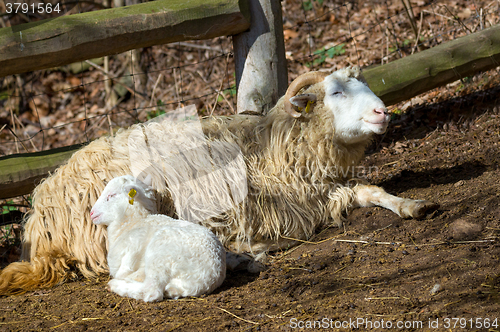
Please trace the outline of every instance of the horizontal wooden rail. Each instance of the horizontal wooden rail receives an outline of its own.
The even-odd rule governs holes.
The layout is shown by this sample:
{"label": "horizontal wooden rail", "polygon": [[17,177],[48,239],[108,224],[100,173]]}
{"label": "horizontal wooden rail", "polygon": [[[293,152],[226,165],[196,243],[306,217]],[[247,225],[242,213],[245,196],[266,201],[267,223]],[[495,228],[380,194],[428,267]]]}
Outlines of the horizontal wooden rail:
{"label": "horizontal wooden rail", "polygon": [[391,105],[411,98],[424,92],[468,76],[500,66],[500,24],[487,29],[453,40],[432,48],[392,62],[384,65],[364,70],[363,73],[371,89],[383,100],[386,105]]}
{"label": "horizontal wooden rail", "polygon": [[76,151],[84,145],[76,145],[39,152],[8,155],[10,156],[0,157],[0,199],[14,197],[30,193],[41,180],[60,166],[64,164],[72,155]]}
{"label": "horizontal wooden rail", "polygon": [[30,71],[54,67],[89,59],[122,52],[133,49],[180,41],[206,39],[237,34],[247,30],[250,24],[247,0],[158,0],[130,6],[59,17],[0,29],[0,77]]}

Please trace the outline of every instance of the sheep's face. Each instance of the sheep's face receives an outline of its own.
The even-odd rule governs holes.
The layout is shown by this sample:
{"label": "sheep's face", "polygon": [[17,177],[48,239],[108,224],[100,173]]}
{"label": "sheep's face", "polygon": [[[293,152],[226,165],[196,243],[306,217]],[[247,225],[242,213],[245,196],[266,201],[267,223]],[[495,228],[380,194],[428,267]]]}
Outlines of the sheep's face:
{"label": "sheep's face", "polygon": [[109,225],[115,221],[121,221],[125,219],[130,210],[139,206],[151,213],[156,213],[155,199],[153,189],[146,184],[136,179],[130,175],[126,175],[112,179],[107,185],[94,205],[90,213],[91,219],[95,225]]}
{"label": "sheep's face", "polygon": [[323,82],[325,94],[324,101],[324,106],[333,113],[333,119],[335,135],[347,143],[356,143],[368,139],[374,134],[381,134],[386,131],[390,117],[385,106],[381,100],[371,91],[367,85],[356,78],[357,75],[347,75],[342,71],[337,71],[325,78]]}

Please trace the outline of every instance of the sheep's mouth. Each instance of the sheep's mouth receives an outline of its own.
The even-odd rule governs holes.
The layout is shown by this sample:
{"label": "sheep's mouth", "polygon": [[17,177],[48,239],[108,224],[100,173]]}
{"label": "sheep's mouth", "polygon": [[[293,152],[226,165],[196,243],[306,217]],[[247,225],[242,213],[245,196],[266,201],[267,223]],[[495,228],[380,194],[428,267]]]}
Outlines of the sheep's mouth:
{"label": "sheep's mouth", "polygon": [[374,125],[387,125],[389,121],[383,120],[385,121],[374,122],[366,120],[362,120],[365,121],[367,123]]}

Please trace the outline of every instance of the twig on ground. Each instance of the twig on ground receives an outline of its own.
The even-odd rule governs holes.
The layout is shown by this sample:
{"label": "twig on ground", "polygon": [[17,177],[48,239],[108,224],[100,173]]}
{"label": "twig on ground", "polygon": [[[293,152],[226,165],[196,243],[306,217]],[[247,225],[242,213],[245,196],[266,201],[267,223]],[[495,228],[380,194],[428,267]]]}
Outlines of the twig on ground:
{"label": "twig on ground", "polygon": [[347,267],[347,265],[343,266],[342,268],[338,269],[337,270],[332,273],[335,274],[341,271]]}
{"label": "twig on ground", "polygon": [[225,309],[218,307],[216,307],[216,308],[221,310],[236,318],[245,322],[250,323],[255,325],[259,325],[259,323],[248,320],[247,320],[236,315],[232,313]]}
{"label": "twig on ground", "polygon": [[365,298],[366,301],[377,300],[392,300],[403,299],[410,300],[409,298],[396,296],[394,297],[377,297]]}
{"label": "twig on ground", "polygon": [[390,224],[386,226],[379,229],[373,231],[373,233],[375,233],[386,229],[392,226],[392,224]]}
{"label": "twig on ground", "polygon": [[444,307],[458,303],[462,301],[463,300],[459,300],[457,301],[451,302],[444,305]]}

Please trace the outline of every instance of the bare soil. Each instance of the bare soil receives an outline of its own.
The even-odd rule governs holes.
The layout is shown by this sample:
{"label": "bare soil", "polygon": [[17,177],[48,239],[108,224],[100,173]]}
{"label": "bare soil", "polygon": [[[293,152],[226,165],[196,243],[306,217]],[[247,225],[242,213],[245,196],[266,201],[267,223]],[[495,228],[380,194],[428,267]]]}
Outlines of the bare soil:
{"label": "bare soil", "polygon": [[[391,108],[393,119],[387,133],[375,139],[360,170],[371,182],[398,196],[431,200],[440,204],[440,208],[421,220],[403,220],[390,211],[379,208],[358,209],[349,214],[342,229],[332,227],[321,229],[307,242],[285,251],[270,253],[266,271],[254,275],[245,271],[229,272],[223,285],[213,293],[205,297],[163,301],[150,304],[118,296],[106,290],[107,275],[98,280],[79,279],[50,289],[31,292],[23,295],[0,298],[0,331],[107,331],[265,331],[296,330],[300,327],[339,327],[343,330],[457,331],[462,330],[481,330],[500,331],[500,182],[500,149],[500,97],[499,70],[492,70],[433,91]],[[297,54],[325,45],[340,28],[325,36],[309,30],[318,45],[312,47],[305,41],[307,24],[299,22],[303,13],[298,2],[284,1],[285,35],[292,76],[308,70]],[[45,136],[45,146],[69,145],[83,138],[73,133],[81,123],[75,123],[72,129],[53,128],[54,135]],[[467,15],[467,9],[476,6],[492,9],[497,2],[442,1],[449,7],[438,7],[445,16],[449,8],[453,13]],[[5,242],[0,245],[0,268],[20,257],[17,247]],[[200,68],[201,73],[217,82],[228,64],[223,61],[212,68]],[[67,107],[77,115],[82,113],[70,101],[83,95],[77,89],[68,92]],[[57,72],[38,85],[58,81],[71,83],[72,77]],[[356,9],[362,14],[351,16],[351,24],[361,15],[371,18],[369,7],[360,3]],[[351,61],[347,57],[338,62],[328,58],[317,66],[341,66]],[[113,117],[108,128],[94,127],[91,137],[110,131],[117,125]],[[325,15],[324,24],[340,25],[343,15]],[[53,115],[46,116],[54,126],[57,118],[70,121],[70,112]],[[208,114],[214,100],[211,96],[203,107]],[[313,1],[316,18],[322,15],[318,2]],[[89,107],[96,115],[105,107],[101,101],[98,108]],[[149,55],[156,58],[164,52],[154,48]],[[228,94],[229,103],[223,100],[219,103],[229,109],[232,100]],[[93,94],[86,101],[102,98],[101,94]],[[365,38],[359,37],[357,46],[362,48]],[[384,1],[377,1],[377,6],[384,7]],[[21,112],[20,121],[29,116]],[[95,84],[102,90],[102,81]]]}

